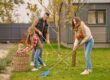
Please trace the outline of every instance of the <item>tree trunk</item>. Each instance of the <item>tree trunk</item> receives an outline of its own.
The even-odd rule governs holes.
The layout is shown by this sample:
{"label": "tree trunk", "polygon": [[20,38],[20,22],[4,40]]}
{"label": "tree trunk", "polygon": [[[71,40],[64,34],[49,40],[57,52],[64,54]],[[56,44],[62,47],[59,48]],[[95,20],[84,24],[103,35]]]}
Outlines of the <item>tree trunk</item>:
{"label": "tree trunk", "polygon": [[61,2],[59,10],[59,14],[58,27],[58,48],[60,48],[61,42],[61,35],[60,30],[62,22],[61,24],[62,11],[63,3],[64,2]]}
{"label": "tree trunk", "polygon": [[61,42],[61,35],[63,34],[61,34],[63,27],[64,29],[65,21],[65,2],[62,1],[59,8],[59,14],[58,27],[58,42],[60,44],[58,44],[60,48]]}
{"label": "tree trunk", "polygon": [[75,66],[76,64],[76,52],[75,50],[72,54],[72,66]]}

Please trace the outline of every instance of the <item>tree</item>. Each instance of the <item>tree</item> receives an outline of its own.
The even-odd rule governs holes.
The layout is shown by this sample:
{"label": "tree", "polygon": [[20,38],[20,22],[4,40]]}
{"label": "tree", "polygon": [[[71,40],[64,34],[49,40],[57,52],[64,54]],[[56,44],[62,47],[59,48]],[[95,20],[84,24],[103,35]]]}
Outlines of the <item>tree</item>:
{"label": "tree", "polygon": [[14,6],[14,4],[23,4],[23,0],[0,0],[0,23],[13,23],[14,22],[12,18],[12,13]]}
{"label": "tree", "polygon": [[[76,13],[82,8],[84,4],[78,4],[77,6],[75,5],[74,7],[72,4],[74,0],[49,0],[49,4],[48,9],[42,4],[42,1],[44,0],[39,0],[39,1],[41,4],[46,10],[47,11],[49,11],[51,14],[51,21],[53,21],[55,25],[55,27],[56,25],[58,30],[57,33],[58,44],[60,48],[61,40],[61,28],[65,26],[65,23],[71,23],[72,17],[75,16]],[[77,0],[78,2],[79,3],[83,0]],[[73,14],[74,12],[74,16]]]}
{"label": "tree", "polygon": [[[59,47],[60,49],[60,43],[61,39],[60,41],[60,34],[61,36],[60,31],[60,27],[63,26],[64,20],[64,19],[63,20],[63,22],[61,18],[64,18],[64,17],[63,13],[64,15],[64,9],[63,11],[64,5],[64,0],[50,0],[48,9],[49,9],[50,14],[51,12],[51,21],[54,22],[55,26],[57,26],[58,31],[57,32],[58,48]],[[61,23],[62,23],[62,24],[61,25]]]}
{"label": "tree", "polygon": [[58,37],[57,35],[58,40],[58,44],[60,48],[61,40],[61,28],[65,26],[65,23],[67,23],[67,21],[70,22],[72,17],[71,18],[73,9],[72,2],[72,0],[51,0],[48,8],[49,8],[50,13],[51,11],[52,18],[50,18],[54,20],[52,20],[54,23],[56,27],[57,25],[58,31],[57,33]]}
{"label": "tree", "polygon": [[[31,20],[32,22],[35,18],[35,14],[40,15],[39,10],[38,12],[37,5],[36,4],[26,3],[28,4],[27,9],[31,12],[32,16],[31,15]],[[27,14],[29,14],[28,12]]]}

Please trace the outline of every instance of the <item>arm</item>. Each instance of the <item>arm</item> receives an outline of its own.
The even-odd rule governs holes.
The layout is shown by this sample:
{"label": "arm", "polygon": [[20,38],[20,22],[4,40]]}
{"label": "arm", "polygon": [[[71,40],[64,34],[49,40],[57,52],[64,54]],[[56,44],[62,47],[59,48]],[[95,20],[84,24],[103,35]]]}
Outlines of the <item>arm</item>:
{"label": "arm", "polygon": [[30,46],[23,48],[25,49],[17,50],[18,55],[19,54],[22,53],[26,53],[30,51],[31,49],[32,51],[32,47],[28,47]]}
{"label": "arm", "polygon": [[84,27],[83,30],[85,34],[85,35],[84,39],[80,42],[80,45],[82,45],[87,41],[88,41],[89,38],[90,40],[91,35],[92,37],[90,29],[84,24],[83,23]]}
{"label": "arm", "polygon": [[50,39],[49,34],[49,30],[48,28],[46,35],[46,39],[48,44],[50,44],[50,40],[49,37]]}
{"label": "arm", "polygon": [[33,48],[33,46],[30,46],[26,47],[24,50],[23,48],[23,52],[27,52],[26,53],[32,50]]}
{"label": "arm", "polygon": [[75,39],[73,47],[73,51],[74,51],[78,48],[79,44],[79,42],[76,36],[76,31],[75,33]]}
{"label": "arm", "polygon": [[34,48],[35,48],[37,43],[38,43],[38,38],[36,34],[33,36],[32,44],[27,44],[27,47],[25,49],[26,52],[28,52]]}
{"label": "arm", "polygon": [[80,43],[79,45],[83,45],[90,37],[91,36],[86,36]]}
{"label": "arm", "polygon": [[46,29],[46,41],[49,45],[50,44],[50,40],[49,37],[50,39],[49,34],[49,29],[47,21],[46,22],[46,27],[45,25]]}
{"label": "arm", "polygon": [[75,39],[73,47],[73,51],[74,51],[78,48],[79,44],[79,41],[76,39]]}
{"label": "arm", "polygon": [[42,34],[42,32],[36,28],[36,26],[38,23],[38,19],[35,19],[31,26],[32,27],[34,28],[36,32],[38,32],[41,36]]}

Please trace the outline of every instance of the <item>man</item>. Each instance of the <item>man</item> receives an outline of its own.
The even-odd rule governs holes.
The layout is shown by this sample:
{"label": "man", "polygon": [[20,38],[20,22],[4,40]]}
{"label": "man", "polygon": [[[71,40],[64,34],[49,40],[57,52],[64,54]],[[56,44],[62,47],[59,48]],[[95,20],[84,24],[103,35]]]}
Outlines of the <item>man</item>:
{"label": "man", "polygon": [[[47,20],[49,18],[49,14],[50,13],[46,12],[43,17],[39,18],[40,19],[35,19],[35,20],[32,25],[31,27],[34,27],[36,34],[38,35],[40,40],[39,39],[39,44],[41,47],[41,53],[40,57],[42,55],[43,43],[45,41],[49,44],[50,44],[49,37],[48,25]],[[35,50],[33,50],[32,59],[32,61],[34,61],[33,58],[34,60],[33,56],[34,58],[34,54]],[[33,62],[31,64],[32,66],[33,64]]]}

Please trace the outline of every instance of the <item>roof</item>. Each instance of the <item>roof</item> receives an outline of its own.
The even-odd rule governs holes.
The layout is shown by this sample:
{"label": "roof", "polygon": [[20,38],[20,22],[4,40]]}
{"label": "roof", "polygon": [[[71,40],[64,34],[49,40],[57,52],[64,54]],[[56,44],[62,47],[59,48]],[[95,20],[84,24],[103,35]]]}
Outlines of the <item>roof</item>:
{"label": "roof", "polygon": [[73,3],[110,3],[110,0],[73,0]]}

